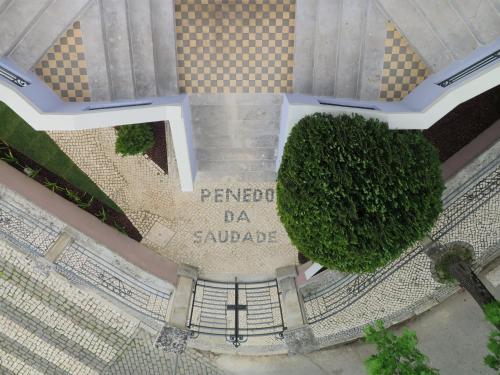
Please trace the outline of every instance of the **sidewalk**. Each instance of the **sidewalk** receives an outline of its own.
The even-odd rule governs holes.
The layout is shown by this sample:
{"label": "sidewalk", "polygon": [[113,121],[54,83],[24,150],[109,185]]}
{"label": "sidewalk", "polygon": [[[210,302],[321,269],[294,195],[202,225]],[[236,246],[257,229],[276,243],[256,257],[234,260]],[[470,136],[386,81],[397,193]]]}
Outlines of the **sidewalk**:
{"label": "sidewalk", "polygon": [[[485,320],[481,310],[469,295],[465,292],[461,292],[404,326],[417,331],[420,349],[429,356],[431,365],[439,369],[441,375],[485,375],[496,373],[483,364],[483,358],[487,353],[486,343],[492,327]],[[291,357],[281,356],[257,357],[240,357],[223,355],[215,359],[218,366],[231,374],[246,375],[258,374],[263,375],[367,375],[362,362],[373,352],[373,346],[358,342],[352,344],[309,354]]]}

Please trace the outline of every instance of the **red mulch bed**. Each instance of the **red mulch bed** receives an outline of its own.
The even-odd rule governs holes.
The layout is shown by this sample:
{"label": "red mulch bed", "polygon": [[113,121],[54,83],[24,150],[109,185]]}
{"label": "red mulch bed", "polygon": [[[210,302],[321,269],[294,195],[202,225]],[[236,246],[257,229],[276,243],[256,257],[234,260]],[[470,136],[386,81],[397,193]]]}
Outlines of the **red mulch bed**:
{"label": "red mulch bed", "polygon": [[428,129],[423,132],[424,136],[438,148],[440,160],[444,162],[475,138],[500,118],[500,86],[497,86],[458,106]]}
{"label": "red mulch bed", "polygon": [[145,153],[147,156],[164,171],[165,174],[168,174],[167,146],[166,141],[165,122],[156,122],[150,124],[153,130],[154,134],[155,143],[153,147]]}
{"label": "red mulch bed", "polygon": [[[89,194],[79,189],[57,175],[46,169],[13,148],[8,146],[12,153],[20,163],[18,164],[8,163],[12,166],[24,173],[23,168],[28,167],[34,170],[39,170],[38,174],[32,178],[42,185],[48,181],[57,184],[58,188],[52,189],[55,193],[69,201],[75,204],[77,204],[67,196],[66,189],[77,194],[83,202],[87,202],[92,198]],[[142,240],[142,236],[124,213],[118,212],[94,198],[89,206],[82,209],[99,218],[107,224],[122,232],[131,238],[139,242]],[[107,213],[105,220],[102,220],[102,209]]]}

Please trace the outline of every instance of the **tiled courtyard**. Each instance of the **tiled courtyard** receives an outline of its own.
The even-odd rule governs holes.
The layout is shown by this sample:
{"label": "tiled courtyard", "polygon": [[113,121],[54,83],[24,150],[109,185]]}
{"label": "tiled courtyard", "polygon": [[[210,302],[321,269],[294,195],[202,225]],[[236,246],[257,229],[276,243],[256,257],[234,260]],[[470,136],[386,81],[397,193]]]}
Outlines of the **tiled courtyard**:
{"label": "tiled courtyard", "polygon": [[177,0],[175,7],[179,86],[182,93],[253,93],[266,92],[275,93],[292,92],[295,15],[295,0],[263,0],[253,1],[249,0],[237,1],[227,0],[217,1],[195,0]]}
{"label": "tiled courtyard", "polygon": [[[276,268],[297,262],[297,256],[277,216],[275,208],[274,183],[240,183],[229,178],[213,183],[198,183],[193,193],[180,193],[176,173],[175,156],[170,145],[169,166],[170,174],[166,175],[150,160],[143,156],[123,157],[116,155],[114,148],[116,136],[112,128],[73,132],[49,132],[50,136],[99,187],[121,207],[143,236],[143,243],[175,262],[191,264],[200,267],[202,274],[220,275],[229,277],[234,274],[267,277],[273,276]],[[177,0],[175,4],[179,91],[189,93],[292,93],[295,22],[295,0],[251,1],[233,1]],[[66,101],[91,101],[85,53],[85,39],[79,22],[75,22],[35,66],[35,73]],[[380,95],[382,100],[400,100],[428,75],[428,69],[393,23],[388,23]],[[274,196],[266,201],[266,192]]]}

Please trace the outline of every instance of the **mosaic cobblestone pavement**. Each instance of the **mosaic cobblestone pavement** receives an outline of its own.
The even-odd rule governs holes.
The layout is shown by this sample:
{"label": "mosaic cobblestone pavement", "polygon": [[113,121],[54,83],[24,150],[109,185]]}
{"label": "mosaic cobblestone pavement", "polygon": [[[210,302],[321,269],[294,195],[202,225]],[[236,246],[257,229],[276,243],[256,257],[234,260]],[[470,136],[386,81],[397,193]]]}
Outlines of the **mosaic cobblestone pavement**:
{"label": "mosaic cobblestone pavement", "polygon": [[296,252],[278,218],[275,207],[274,183],[252,183],[244,184],[229,180],[195,186],[194,193],[184,193],[180,191],[172,144],[167,145],[170,175],[166,175],[155,163],[143,155],[123,157],[116,154],[114,148],[116,137],[113,127],[86,131],[64,132],[50,132],[50,136],[73,161],[115,202],[120,206],[144,237],[142,243],[175,262],[186,263],[199,267],[202,275],[224,274],[232,277],[236,274],[268,277],[274,277],[276,268],[296,263],[297,259]]}
{"label": "mosaic cobblestone pavement", "polygon": [[86,61],[82,34],[79,22],[75,22],[56,43],[50,49],[35,66],[34,70],[37,75],[65,101],[75,102],[78,101],[91,101],[90,95]]}
{"label": "mosaic cobblestone pavement", "polygon": [[418,54],[412,49],[407,40],[397,29],[393,22],[387,22],[387,33],[385,41],[385,50],[382,75],[381,75],[380,98],[387,101],[397,101],[402,99],[407,95],[429,75],[429,70]]}
{"label": "mosaic cobblestone pavement", "polygon": [[131,375],[190,374],[220,374],[219,370],[203,355],[190,349],[177,358],[172,354],[154,348],[154,335],[137,320],[117,307],[89,292],[89,289],[80,289],[53,270],[49,264],[26,255],[0,239],[0,374],[53,374],[57,375],[72,374],[86,375],[109,374]]}
{"label": "mosaic cobblestone pavement", "polygon": [[179,87],[182,93],[255,93],[264,92],[279,93],[292,91],[295,14],[295,0],[176,0],[175,6]]}

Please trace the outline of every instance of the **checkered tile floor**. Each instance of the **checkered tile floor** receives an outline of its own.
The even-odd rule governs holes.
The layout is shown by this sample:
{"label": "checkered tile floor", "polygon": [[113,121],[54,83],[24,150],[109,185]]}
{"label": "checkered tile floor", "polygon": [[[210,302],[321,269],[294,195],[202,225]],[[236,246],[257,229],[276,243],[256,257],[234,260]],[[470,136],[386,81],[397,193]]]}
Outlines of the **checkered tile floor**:
{"label": "checkered tile floor", "polygon": [[72,27],[68,30],[35,66],[35,73],[64,100],[73,102],[80,101],[90,101],[90,95],[87,71],[82,35],[79,22],[75,22]]}
{"label": "checkered tile floor", "polygon": [[276,93],[292,91],[295,14],[295,0],[176,0],[176,25],[179,85],[181,92],[194,93],[254,93],[265,92]]}
{"label": "checkered tile floor", "polygon": [[385,51],[383,69],[381,80],[380,98],[387,101],[397,101],[402,99],[407,95],[429,75],[429,71],[425,64],[420,57],[409,45],[407,40],[402,36],[393,23],[389,22],[387,25],[387,34],[385,42]]}

